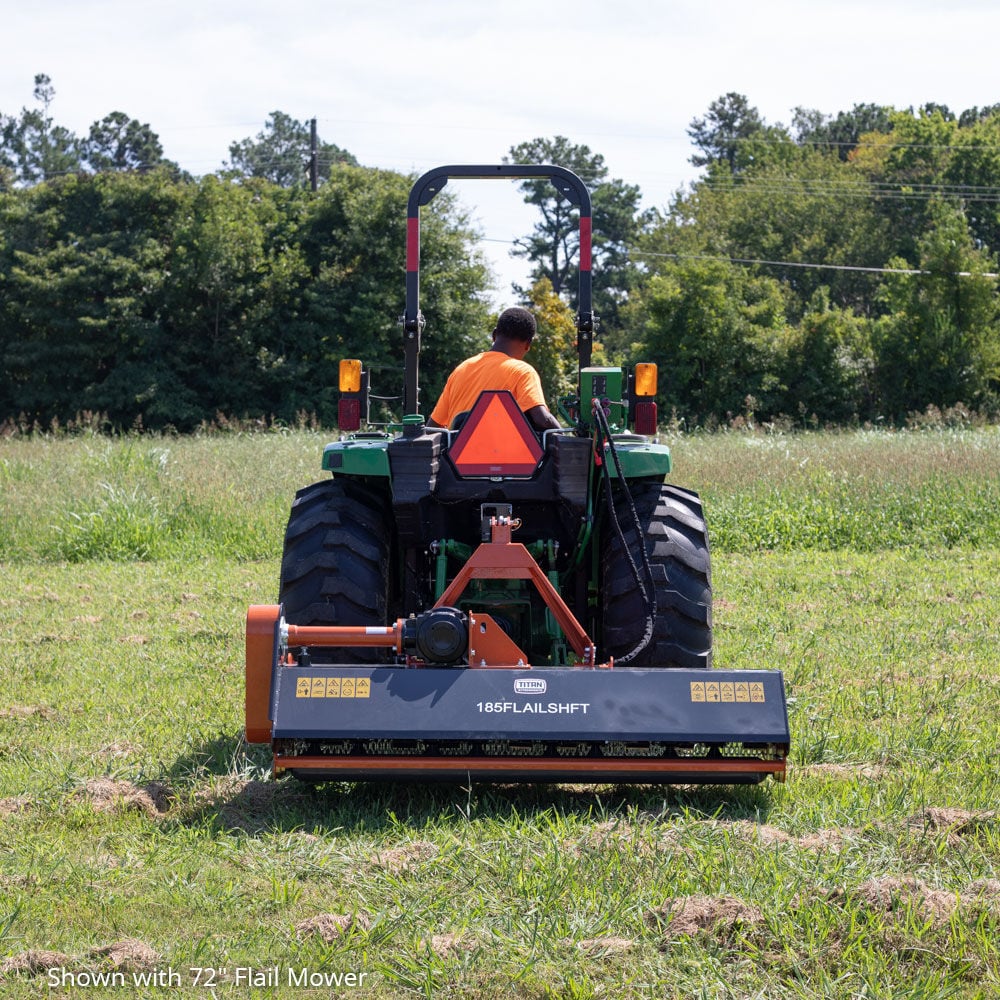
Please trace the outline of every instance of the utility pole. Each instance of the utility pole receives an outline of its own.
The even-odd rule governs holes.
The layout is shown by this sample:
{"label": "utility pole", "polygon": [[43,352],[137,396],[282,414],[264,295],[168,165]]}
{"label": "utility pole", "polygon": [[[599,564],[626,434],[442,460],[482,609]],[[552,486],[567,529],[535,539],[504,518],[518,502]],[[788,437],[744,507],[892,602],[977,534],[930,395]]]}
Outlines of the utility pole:
{"label": "utility pole", "polygon": [[318,189],[318,151],[317,120],[312,118],[310,124],[311,129],[310,142],[310,165],[309,169],[311,190],[315,193]]}

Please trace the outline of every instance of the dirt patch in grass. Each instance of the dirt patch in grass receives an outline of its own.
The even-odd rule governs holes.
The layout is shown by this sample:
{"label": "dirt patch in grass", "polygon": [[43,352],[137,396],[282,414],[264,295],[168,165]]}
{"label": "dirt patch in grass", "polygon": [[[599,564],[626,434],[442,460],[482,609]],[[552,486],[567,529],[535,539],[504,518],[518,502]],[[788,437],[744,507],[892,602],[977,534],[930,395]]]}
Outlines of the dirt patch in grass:
{"label": "dirt patch in grass", "polygon": [[760,909],[735,897],[694,895],[671,900],[646,914],[646,922],[662,931],[664,947],[673,938],[704,936],[712,937],[723,943],[729,943],[745,932],[750,931],[765,924],[765,919]]}
{"label": "dirt patch in grass", "polygon": [[259,781],[230,778],[221,778],[213,781],[210,787],[195,792],[193,809],[186,818],[194,820],[215,814],[221,826],[228,831],[256,834],[282,827],[288,822],[288,812],[308,805],[312,798],[298,786],[285,782]]}
{"label": "dirt patch in grass", "polygon": [[102,747],[95,753],[95,757],[105,761],[119,759],[138,754],[142,752],[142,747],[135,743],[125,740],[110,743]]}
{"label": "dirt patch in grass", "polygon": [[633,939],[613,936],[604,936],[581,940],[575,943],[577,948],[592,957],[598,957],[622,954],[631,951],[636,947],[636,943]]}
{"label": "dirt patch in grass", "polygon": [[51,968],[60,968],[65,967],[73,961],[70,956],[60,952],[39,950],[29,950],[24,952],[10,956],[0,962],[0,977],[5,978],[12,975],[35,975],[46,972]]}
{"label": "dirt patch in grass", "polygon": [[429,941],[422,942],[423,946],[428,949],[440,958],[445,959],[457,958],[466,953],[476,950],[479,945],[475,938],[460,932],[461,933],[447,933],[433,935]]}
{"label": "dirt patch in grass", "polygon": [[0,798],[0,817],[12,815],[24,811],[31,804],[31,800],[26,796],[15,796],[17,797]]}
{"label": "dirt patch in grass", "polygon": [[936,929],[944,928],[957,910],[973,916],[983,910],[995,908],[1000,901],[1000,879],[982,879],[974,881],[960,891],[937,889],[914,877],[905,876],[887,876],[868,880],[851,889],[836,889],[826,897],[829,902],[843,902],[849,899],[857,901],[862,907],[884,914],[893,914],[911,912]]}
{"label": "dirt patch in grass", "polygon": [[890,769],[882,765],[872,764],[848,764],[826,763],[806,765],[792,768],[791,772],[796,775],[810,776],[840,780],[856,780],[860,778],[873,781],[883,779]]}
{"label": "dirt patch in grass", "polygon": [[89,803],[96,812],[119,812],[138,811],[153,819],[158,819],[169,810],[174,795],[167,786],[159,782],[150,782],[142,786],[138,786],[130,782],[101,777],[89,779],[83,788],[76,793],[76,797]]}
{"label": "dirt patch in grass", "polygon": [[649,857],[665,850],[675,853],[691,854],[688,850],[679,846],[677,829],[670,827],[660,827],[644,832],[642,827],[636,828],[630,823],[618,820],[609,820],[592,824],[581,839],[563,841],[565,850],[577,857],[592,853],[625,848],[641,857]]}
{"label": "dirt patch in grass", "polygon": [[950,844],[957,845],[965,838],[979,833],[986,827],[996,823],[998,813],[991,811],[981,811],[975,812],[957,808],[929,807],[908,818],[906,825],[912,829],[943,833]]}
{"label": "dirt patch in grass", "polygon": [[595,823],[589,826],[584,836],[579,841],[566,841],[566,846],[574,850],[578,854],[590,850],[600,850],[620,842],[631,841],[635,835],[635,830],[632,825],[627,822],[614,820],[608,820]]}
{"label": "dirt patch in grass", "polygon": [[371,860],[371,866],[395,874],[400,874],[411,870],[428,861],[437,855],[439,849],[433,844],[420,841],[394,848],[384,849],[375,853]]}
{"label": "dirt patch in grass", "polygon": [[803,836],[794,836],[776,827],[766,824],[759,824],[741,819],[730,824],[734,832],[744,838],[762,846],[787,845],[797,846],[809,850],[840,850],[846,837],[854,831],[847,829],[839,830],[821,829]]}
{"label": "dirt patch in grass", "polygon": [[995,907],[1000,905],[1000,879],[981,879],[973,882],[960,894],[963,905],[974,909],[979,908]]}
{"label": "dirt patch in grass", "polygon": [[935,926],[940,926],[947,922],[959,902],[958,893],[935,889],[911,876],[895,877],[887,876],[866,881],[851,892],[852,896],[870,909],[886,913],[891,913],[903,910],[912,910]]}
{"label": "dirt patch in grass", "polygon": [[23,719],[37,717],[47,720],[53,719],[56,714],[54,710],[48,706],[38,705],[13,705],[0,709],[0,718],[13,719]]}
{"label": "dirt patch in grass", "polygon": [[325,943],[330,944],[346,936],[354,930],[367,931],[371,926],[371,920],[368,915],[361,913],[351,915],[322,913],[301,921],[295,925],[296,934],[301,938],[317,934]]}
{"label": "dirt patch in grass", "polygon": [[143,941],[133,938],[127,938],[120,941],[91,949],[82,957],[74,957],[60,952],[34,949],[10,956],[0,963],[0,979],[14,975],[35,976],[56,968],[71,969],[77,972],[91,971],[99,968],[117,970],[145,971],[155,968],[160,959],[159,954]]}
{"label": "dirt patch in grass", "polygon": [[103,964],[108,965],[115,969],[126,969],[136,971],[142,971],[154,968],[160,959],[159,954],[143,941],[133,938],[127,938],[109,945],[93,949],[88,953],[89,957],[102,960]]}

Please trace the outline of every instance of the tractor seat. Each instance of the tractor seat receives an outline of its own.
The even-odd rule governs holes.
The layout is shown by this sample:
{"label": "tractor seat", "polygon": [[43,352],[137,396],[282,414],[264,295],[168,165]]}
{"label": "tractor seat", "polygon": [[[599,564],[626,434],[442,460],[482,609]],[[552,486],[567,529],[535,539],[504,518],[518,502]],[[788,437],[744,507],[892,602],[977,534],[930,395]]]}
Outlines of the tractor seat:
{"label": "tractor seat", "polygon": [[453,436],[448,450],[448,457],[457,474],[464,478],[493,478],[497,477],[528,478],[534,474],[545,454],[538,437],[509,390],[486,390],[481,393],[471,410],[456,416],[452,423]]}

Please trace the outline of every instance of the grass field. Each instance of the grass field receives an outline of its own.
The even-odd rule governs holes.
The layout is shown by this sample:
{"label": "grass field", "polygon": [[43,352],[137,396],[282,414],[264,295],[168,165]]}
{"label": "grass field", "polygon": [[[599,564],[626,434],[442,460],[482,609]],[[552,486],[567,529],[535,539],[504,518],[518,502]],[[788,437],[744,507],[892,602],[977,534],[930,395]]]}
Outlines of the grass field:
{"label": "grass field", "polygon": [[1000,997],[1000,730],[1000,433],[995,429],[903,433],[691,435],[673,440],[678,483],[701,490],[713,530],[717,666],[781,668],[785,673],[793,740],[788,783],[736,789],[581,786],[330,786],[312,790],[268,778],[266,752],[242,743],[242,628],[246,605],[274,600],[283,521],[294,489],[317,478],[323,438],[309,432],[193,438],[29,438],[0,441],[0,648],[3,658],[0,710],[0,994],[14,998],[65,995],[317,997]]}

